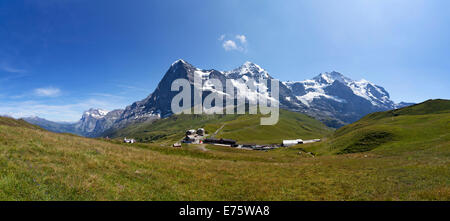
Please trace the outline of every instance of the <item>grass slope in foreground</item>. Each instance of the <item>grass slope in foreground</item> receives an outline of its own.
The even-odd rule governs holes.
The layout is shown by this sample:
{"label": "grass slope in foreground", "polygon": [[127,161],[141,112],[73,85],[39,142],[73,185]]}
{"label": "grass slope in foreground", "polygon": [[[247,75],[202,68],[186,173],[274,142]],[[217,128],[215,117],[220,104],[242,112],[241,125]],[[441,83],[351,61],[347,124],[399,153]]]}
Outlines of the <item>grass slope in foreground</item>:
{"label": "grass slope in foreground", "polygon": [[[282,148],[268,152],[240,150],[226,147],[208,146],[202,147],[191,145],[181,148],[172,148],[159,144],[142,144],[136,145],[116,144],[96,139],[85,138],[72,135],[47,132],[25,123],[5,118],[0,118],[0,200],[450,200],[450,184],[448,128],[448,113],[444,111],[430,114],[428,123],[422,126],[421,131],[434,130],[443,127],[448,129],[426,140],[401,142],[402,137],[394,133],[394,142],[388,142],[370,152],[312,157],[301,152],[299,148]],[[343,128],[333,140],[345,135],[350,136],[353,131],[376,123],[364,118],[365,125],[350,125],[348,131]],[[416,126],[424,119],[398,119],[408,117],[400,115],[395,117],[398,122],[397,126],[403,124],[407,127]],[[443,122],[435,119],[436,113]]]}
{"label": "grass slope in foreground", "polygon": [[168,118],[149,122],[132,125],[122,129],[105,133],[104,136],[115,137],[135,137],[138,141],[153,142],[172,142],[177,141],[184,137],[184,134],[187,129],[196,129],[202,127],[211,135],[224,124],[224,126],[215,137],[222,138],[234,139],[241,143],[269,144],[274,143],[281,143],[283,139],[309,139],[320,138],[331,133],[331,129],[327,128],[324,124],[304,114],[292,112],[280,109],[280,115],[278,123],[270,126],[264,125],[260,125],[260,119],[265,116],[259,114],[253,115],[248,114],[242,115],[174,115]]}

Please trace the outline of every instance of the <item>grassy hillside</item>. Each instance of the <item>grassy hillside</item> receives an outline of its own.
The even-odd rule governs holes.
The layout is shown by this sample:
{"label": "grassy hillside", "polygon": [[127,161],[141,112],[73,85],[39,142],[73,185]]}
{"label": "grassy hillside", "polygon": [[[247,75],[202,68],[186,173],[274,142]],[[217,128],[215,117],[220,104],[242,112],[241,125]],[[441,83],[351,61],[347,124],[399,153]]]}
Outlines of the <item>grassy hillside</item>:
{"label": "grassy hillside", "polygon": [[235,139],[243,143],[269,144],[274,143],[281,143],[283,139],[310,139],[321,138],[332,133],[332,131],[323,124],[315,119],[303,114],[287,111],[281,109],[279,121],[276,125],[260,125],[260,121],[261,115],[244,115],[230,121],[204,125],[208,131],[214,131],[223,124],[225,124],[216,137],[221,138]]}
{"label": "grassy hillside", "polygon": [[450,101],[446,100],[429,100],[420,104],[395,110],[370,114],[355,123],[345,126],[339,129],[323,143],[309,146],[309,150],[321,155],[352,153],[369,151],[382,154],[398,154],[416,152],[443,151],[442,154],[448,154],[450,147]]}
{"label": "grassy hillside", "polygon": [[51,133],[17,121],[1,118],[0,129],[0,200],[450,200],[450,180],[448,142],[423,150],[423,146],[414,146],[410,148],[425,151],[421,154],[404,155],[379,155],[375,153],[353,154],[314,157],[303,152],[299,147],[278,149],[266,152],[241,150],[223,147],[190,145],[182,148],[172,148],[159,144],[144,144],[130,145],[63,134]]}
{"label": "grassy hillside", "polygon": [[21,127],[33,129],[40,129],[40,127],[33,125],[21,119],[20,120],[16,120],[12,118],[6,117],[0,117],[0,125],[14,127]]}
{"label": "grassy hillside", "polygon": [[296,139],[300,138],[305,139],[320,138],[331,133],[331,129],[327,128],[324,124],[306,115],[283,110],[280,110],[280,116],[279,121],[276,125],[270,126],[264,126],[260,125],[260,118],[264,116],[259,114],[255,115],[175,115],[168,118],[150,122],[132,125],[122,129],[105,133],[104,136],[115,137],[133,137],[140,141],[149,142],[162,142],[169,141],[171,142],[179,140],[183,137],[186,130],[191,128],[196,129],[202,127],[210,134],[214,133],[218,129],[223,125],[225,125],[221,131],[217,134],[216,138],[222,138],[235,139],[242,143],[254,143],[261,144],[280,143],[284,139]]}

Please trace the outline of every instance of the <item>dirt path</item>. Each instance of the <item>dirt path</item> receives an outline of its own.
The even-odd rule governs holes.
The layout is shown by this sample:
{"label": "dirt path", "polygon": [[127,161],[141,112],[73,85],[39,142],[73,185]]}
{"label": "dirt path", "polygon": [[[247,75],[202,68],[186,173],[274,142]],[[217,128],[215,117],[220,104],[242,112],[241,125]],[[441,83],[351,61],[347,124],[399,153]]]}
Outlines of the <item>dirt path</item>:
{"label": "dirt path", "polygon": [[221,129],[222,131],[223,127],[227,124],[222,124],[222,126],[215,131],[214,134],[211,135],[211,138],[215,138],[215,137],[220,131]]}
{"label": "dirt path", "polygon": [[198,149],[202,150],[203,151],[209,151],[205,146],[204,144],[200,144],[199,146],[198,144]]}

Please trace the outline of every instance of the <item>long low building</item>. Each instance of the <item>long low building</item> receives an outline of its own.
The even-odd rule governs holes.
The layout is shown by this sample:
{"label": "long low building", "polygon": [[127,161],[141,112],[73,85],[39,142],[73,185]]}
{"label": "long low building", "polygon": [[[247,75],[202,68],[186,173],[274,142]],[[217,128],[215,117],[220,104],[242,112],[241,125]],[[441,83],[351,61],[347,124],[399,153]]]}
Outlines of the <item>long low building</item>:
{"label": "long low building", "polygon": [[286,147],[289,146],[297,145],[298,144],[302,144],[303,142],[303,140],[301,139],[297,139],[295,140],[283,140],[282,145]]}
{"label": "long low building", "polygon": [[236,141],[231,139],[222,139],[208,138],[203,140],[204,143],[215,144],[221,144],[232,145],[236,145]]}

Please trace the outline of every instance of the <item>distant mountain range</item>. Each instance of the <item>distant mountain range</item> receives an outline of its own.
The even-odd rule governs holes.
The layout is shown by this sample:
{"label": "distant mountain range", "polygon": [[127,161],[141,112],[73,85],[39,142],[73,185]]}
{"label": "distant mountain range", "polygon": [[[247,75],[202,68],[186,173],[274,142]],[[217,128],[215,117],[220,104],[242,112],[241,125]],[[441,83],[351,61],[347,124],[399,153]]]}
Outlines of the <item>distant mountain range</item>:
{"label": "distant mountain range", "polygon": [[26,121],[32,124],[37,125],[41,127],[50,131],[64,133],[70,133],[77,134],[82,136],[91,137],[95,137],[99,136],[106,130],[112,127],[113,123],[120,117],[124,110],[118,110],[108,111],[100,109],[90,109],[84,112],[81,118],[78,122],[74,123],[67,123],[55,122],[49,121],[45,119],[37,117],[32,117],[22,118]]}
{"label": "distant mountain range", "polygon": [[[205,70],[197,68],[181,59],[174,62],[159,83],[155,91],[143,100],[135,102],[122,110],[107,111],[99,109],[92,109],[85,111],[79,122],[73,123],[57,123],[36,117],[23,119],[51,131],[73,133],[89,137],[101,136],[106,131],[121,128],[131,124],[163,118],[172,115],[171,104],[172,98],[180,92],[171,91],[171,84],[176,79],[183,78],[188,80],[193,88],[198,86],[194,85],[194,75],[200,76],[203,81],[215,78],[220,80],[225,87],[225,80],[230,79],[235,88],[247,87],[245,83],[252,79],[258,82],[263,79],[272,79],[269,73],[258,65],[247,61],[239,67],[231,71]],[[413,103],[394,103],[385,89],[366,80],[355,81],[337,72],[327,72],[319,75],[310,80],[279,82],[280,108],[307,114],[318,119],[331,127],[339,127],[354,122],[369,113],[394,109],[410,105]],[[247,100],[257,99],[259,91],[252,90],[244,95]],[[210,93],[219,93],[212,88],[203,88],[204,97]]]}

